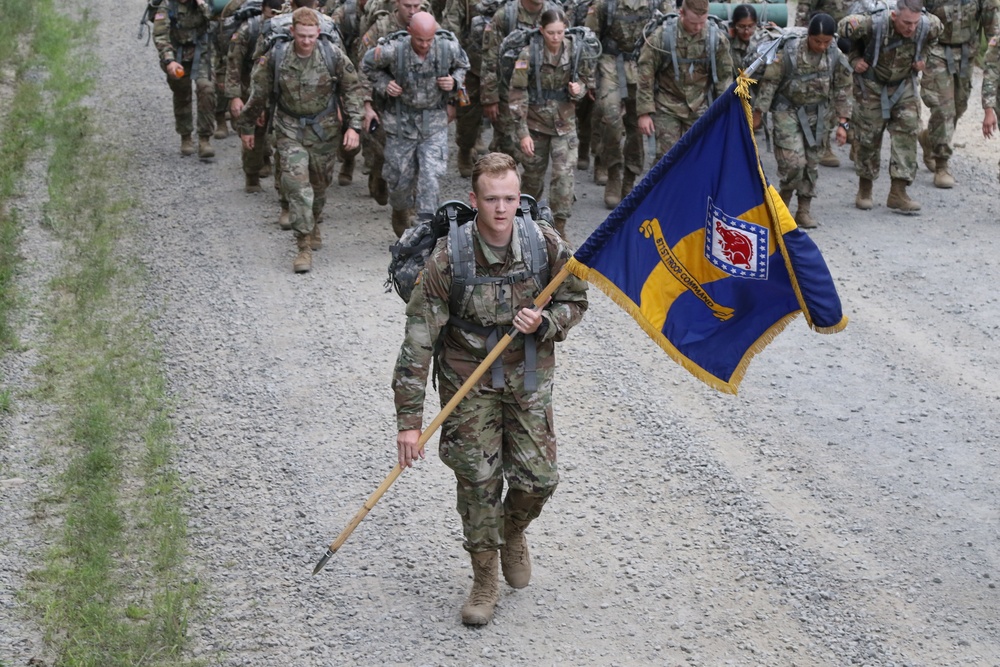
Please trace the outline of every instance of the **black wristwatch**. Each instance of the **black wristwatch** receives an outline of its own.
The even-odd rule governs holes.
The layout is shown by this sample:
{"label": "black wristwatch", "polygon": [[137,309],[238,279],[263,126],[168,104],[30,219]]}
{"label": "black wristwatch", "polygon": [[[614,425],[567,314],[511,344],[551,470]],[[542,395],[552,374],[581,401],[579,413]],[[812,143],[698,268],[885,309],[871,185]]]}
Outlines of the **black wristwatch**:
{"label": "black wristwatch", "polygon": [[838,125],[839,127],[844,129],[845,131],[849,131],[850,127],[850,125],[849,121],[839,122]]}

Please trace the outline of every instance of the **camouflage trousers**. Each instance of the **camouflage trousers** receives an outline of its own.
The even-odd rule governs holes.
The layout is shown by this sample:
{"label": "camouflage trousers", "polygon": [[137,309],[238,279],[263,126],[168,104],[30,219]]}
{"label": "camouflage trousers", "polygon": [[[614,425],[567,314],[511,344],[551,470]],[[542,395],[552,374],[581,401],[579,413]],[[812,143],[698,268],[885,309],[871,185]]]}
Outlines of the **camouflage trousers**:
{"label": "camouflage trousers", "polygon": [[578,152],[580,157],[588,157],[592,154],[602,155],[601,144],[599,137],[602,128],[596,102],[586,94],[576,105],[576,123],[578,142],[579,147]]}
{"label": "camouflage trousers", "polygon": [[[866,88],[867,94],[857,94],[857,83],[851,124],[854,131],[855,161],[855,171],[860,178],[877,179],[880,172],[880,161],[883,135],[887,129],[890,136],[890,161],[889,170],[891,178],[912,182],[917,172],[917,133],[920,129],[919,102],[912,88],[906,91],[890,110],[890,119],[883,119],[880,97]],[[911,88],[912,83],[908,80],[901,84]]]}
{"label": "camouflage trousers", "polygon": [[456,110],[456,145],[461,150],[471,150],[478,140],[481,132],[483,116],[482,106],[479,100],[480,96],[480,76],[470,71],[466,74],[465,85],[470,104],[464,107],[459,106]]}
{"label": "camouflage trousers", "polygon": [[[555,437],[553,427],[551,369],[538,369],[538,391],[525,393],[522,386],[497,390],[480,384],[466,396],[443,424],[439,454],[442,462],[454,471],[457,482],[457,510],[461,517],[465,539],[464,548],[472,553],[498,549],[503,543],[504,516],[524,524],[536,518],[558,484]],[[459,383],[446,372],[439,376],[442,406],[455,395]],[[501,499],[505,478],[509,489],[507,501],[516,490],[522,501],[513,505]],[[504,373],[512,380],[518,376],[514,373]]]}
{"label": "camouflage trousers", "polygon": [[297,139],[278,133],[277,140],[277,151],[280,161],[280,191],[284,199],[287,199],[290,215],[290,225],[297,235],[307,235],[311,233],[315,222],[319,220],[325,205],[327,189],[331,183],[341,138],[339,134],[326,141],[305,145]]}
{"label": "camouflage trousers", "polygon": [[697,119],[696,117],[688,118],[682,118],[658,109],[654,117],[657,153],[655,161],[657,162],[677,143],[687,130],[691,128]]}
{"label": "camouflage trousers", "polygon": [[519,161],[522,156],[516,138],[516,124],[511,113],[507,100],[502,97],[498,105],[498,115],[497,120],[493,122],[493,137],[489,147],[491,151],[504,153],[512,157],[515,161]]}
{"label": "camouflage trousers", "polygon": [[[370,173],[381,176],[383,171],[386,134],[383,126],[379,124],[374,133],[370,133],[366,127],[361,134],[361,147],[363,151],[363,157],[364,163]],[[378,111],[380,119],[383,111]]]}
{"label": "camouflage trousers", "polygon": [[241,149],[241,161],[243,170],[245,174],[258,174],[265,164],[270,163],[271,151],[271,138],[268,133],[266,126],[255,125],[254,132],[255,144],[253,149],[247,150],[245,147]]}
{"label": "camouflage trousers", "polygon": [[[635,175],[642,174],[645,159],[643,138],[638,128],[636,105],[636,84],[626,85],[626,98],[622,99],[615,57],[602,56],[599,62],[596,97],[600,119],[602,153],[599,154],[604,165],[610,167],[624,164],[624,168]],[[624,137],[624,152],[621,146]]]}
{"label": "camouflage trousers", "polygon": [[521,191],[539,200],[544,190],[544,176],[550,160],[552,165],[549,202],[554,217],[566,219],[570,218],[574,197],[574,172],[578,155],[579,140],[574,127],[565,135],[551,135],[533,131],[529,131],[534,143],[534,156],[529,157],[521,153],[523,168]]}
{"label": "camouflage trousers", "polygon": [[448,132],[446,124],[419,138],[409,138],[398,135],[386,134],[385,159],[382,169],[382,174],[389,188],[389,202],[392,208],[397,210],[416,209],[417,213],[431,217],[438,207],[439,182],[447,170],[448,156]]}
{"label": "camouflage trousers", "polygon": [[944,47],[952,52],[954,74],[949,72],[947,59],[931,56],[926,59],[926,66],[921,78],[921,98],[931,111],[928,126],[928,140],[933,149],[933,157],[948,159],[953,153],[953,138],[957,121],[967,110],[972,88],[972,63],[968,63],[964,71],[959,71],[961,50]]}
{"label": "camouflage trousers", "polygon": [[221,115],[227,112],[229,100],[225,94],[225,82],[226,76],[228,48],[229,44],[217,44],[213,51],[213,67],[215,71],[216,93],[216,105],[215,114]]}
{"label": "camouflage trousers", "polygon": [[[817,183],[819,154],[826,144],[827,137],[815,137],[816,141],[815,145],[809,146],[794,109],[780,111],[772,110],[771,114],[775,157],[780,180],[780,190],[793,189],[802,197],[814,197]],[[816,114],[812,114],[807,117],[814,135],[817,122]]]}
{"label": "camouflage trousers", "polygon": [[[192,77],[194,77],[194,85],[197,101],[197,134],[201,137],[208,137],[215,133],[216,93],[214,71],[211,65],[210,54],[205,54],[199,60],[196,68],[194,61],[181,63],[185,73],[184,77],[177,79],[167,75],[167,82],[172,92],[175,129],[179,135],[194,134],[195,122],[192,107]],[[165,66],[160,66],[165,70]]]}

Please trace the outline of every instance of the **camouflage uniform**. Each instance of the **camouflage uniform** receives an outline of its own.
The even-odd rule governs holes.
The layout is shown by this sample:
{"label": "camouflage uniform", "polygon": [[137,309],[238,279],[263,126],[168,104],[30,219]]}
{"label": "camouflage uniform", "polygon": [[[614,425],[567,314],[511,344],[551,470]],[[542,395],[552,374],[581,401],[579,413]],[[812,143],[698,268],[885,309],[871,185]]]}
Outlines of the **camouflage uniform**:
{"label": "camouflage uniform", "polygon": [[[715,55],[717,80],[713,81],[711,64],[708,51],[710,30],[713,22],[711,18],[697,35],[689,35],[683,28],[678,17],[660,25],[642,47],[638,63],[637,115],[655,114],[657,161],[667,152],[707,109],[711,102],[725,91],[732,82],[733,63],[724,27],[719,27]],[[664,32],[671,29],[671,22],[675,26],[678,63],[674,63],[670,52],[664,48]]]}
{"label": "camouflage uniform", "polygon": [[[254,62],[252,57],[260,31],[261,17],[256,15],[240,26],[229,43],[223,88],[225,99],[241,98],[245,103],[249,98],[250,90],[250,77]],[[253,150],[242,149],[241,155],[244,174],[258,174],[270,159],[271,147],[265,127],[254,126],[255,144]]]}
{"label": "camouflage uniform", "polygon": [[171,62],[177,62],[184,68],[184,76],[178,80],[167,75],[167,81],[173,95],[173,106],[176,132],[181,136],[190,135],[194,130],[194,120],[192,110],[192,80],[194,80],[197,100],[197,134],[203,138],[211,137],[215,130],[216,92],[213,64],[213,43],[210,37],[212,22],[212,5],[208,1],[200,7],[192,0],[185,3],[178,0],[165,0],[156,11],[153,29],[153,40],[159,54],[162,69],[166,72],[167,65]]}
{"label": "camouflage uniform", "polygon": [[[637,65],[643,29],[655,10],[666,10],[669,3],[656,0],[595,0],[588,12],[586,24],[601,40],[603,53],[598,62],[596,100],[601,129],[602,164],[610,169],[620,166],[637,176],[643,172],[645,159],[643,138],[638,128],[636,108],[637,88]],[[614,16],[607,15],[610,8]],[[624,153],[622,147],[624,137]]]}
{"label": "camouflage uniform", "polygon": [[826,52],[817,54],[809,51],[804,33],[800,37],[789,39],[777,53],[774,63],[768,67],[759,89],[757,104],[762,111],[770,111],[773,126],[774,152],[780,177],[780,190],[785,191],[797,191],[800,197],[811,198],[815,196],[819,157],[828,129],[829,107],[832,106],[836,117],[850,118],[852,105],[850,95],[851,71],[845,57],[833,41]]}
{"label": "camouflage uniform", "polygon": [[[504,516],[524,524],[537,517],[558,483],[552,401],[556,341],[564,341],[570,328],[579,322],[587,306],[586,283],[571,275],[560,285],[543,311],[544,331],[536,334],[536,391],[525,390],[525,337],[518,335],[502,354],[502,386],[496,388],[488,372],[443,423],[440,441],[440,460],[454,471],[457,479],[457,509],[462,519],[466,550],[473,553],[495,550],[502,545]],[[450,309],[451,269],[446,239],[441,240],[429,258],[407,308],[406,336],[398,355],[393,382],[398,430],[421,429],[426,386],[436,340],[442,339],[437,376],[441,405],[446,404],[489,352],[484,336],[449,325]],[[498,300],[496,283],[476,285],[463,311],[454,314],[479,326],[511,330],[514,315],[523,307],[530,307],[539,287],[530,278],[502,288]],[[508,275],[522,270],[530,275],[529,267],[524,263],[516,230],[505,258],[499,257],[473,230],[477,275]],[[550,275],[557,275],[572,253],[550,227],[540,224],[546,242]],[[511,497],[515,492],[528,501],[512,505]],[[500,502],[505,477],[509,488],[507,499]]]}
{"label": "camouflage uniform", "polygon": [[940,19],[943,27],[937,46],[929,52],[921,81],[921,98],[930,110],[925,147],[932,149],[929,157],[925,150],[925,161],[930,157],[947,160],[953,153],[952,143],[956,122],[966,111],[971,93],[973,61],[979,49],[981,31],[989,41],[998,35],[997,0],[926,0],[926,10]]}
{"label": "camouflage uniform", "polygon": [[[284,47],[284,56],[277,64],[278,98],[274,99],[274,60],[279,57],[278,49],[272,48],[253,69],[251,94],[238,123],[241,135],[254,133],[254,120],[269,107],[273,108],[273,125],[281,167],[281,191],[288,200],[291,226],[299,237],[310,235],[323,210],[335,163],[335,156],[340,145],[342,124],[360,132],[362,119],[361,93],[355,67],[338,46],[318,42],[311,56],[303,59],[295,55],[293,42]],[[333,50],[335,64],[332,76],[322,53],[323,47]]]}
{"label": "camouflage uniform", "polygon": [[546,2],[537,13],[528,12],[523,6],[520,0],[508,0],[498,8],[491,21],[485,28],[482,55],[480,90],[480,100],[482,105],[499,104],[498,119],[493,122],[493,138],[490,149],[508,154],[516,160],[521,158],[520,152],[514,140],[515,130],[508,105],[507,91],[499,79],[500,48],[504,38],[516,29],[521,28],[529,29],[538,27],[543,12],[551,7]]}
{"label": "camouflage uniform", "polygon": [[465,80],[465,89],[470,104],[456,109],[456,145],[460,151],[471,151],[475,146],[481,133],[483,113],[480,95],[481,86],[482,40],[476,41],[477,32],[473,31],[473,23],[479,15],[481,3],[470,0],[448,0],[441,23],[442,28],[450,31],[459,37],[460,43],[467,55],[470,65]]}
{"label": "camouflage uniform", "polygon": [[1000,108],[998,101],[998,90],[1000,90],[1000,37],[994,37],[989,41],[983,62],[983,80],[981,94],[982,106],[984,110]]}
{"label": "camouflage uniform", "polygon": [[[226,41],[221,28],[224,21],[231,16],[245,4],[248,0],[230,0],[216,18],[217,26],[216,41],[213,59],[214,63],[216,80],[216,112],[217,130],[220,129],[219,125],[223,123],[225,115],[228,110],[228,101],[233,98],[226,94],[226,82],[228,63],[227,55],[230,44]],[[220,130],[227,133],[223,124]],[[219,138],[223,138],[220,133]]]}
{"label": "camouflage uniform", "polygon": [[851,6],[857,0],[800,0],[797,4],[795,20],[794,25],[802,27],[808,27],[811,17],[817,13],[824,13],[830,15],[837,23],[849,14]]}
{"label": "camouflage uniform", "polygon": [[[422,60],[413,50],[410,36],[406,34],[391,40],[381,40],[377,46],[367,52],[361,66],[375,91],[386,99],[382,116],[386,137],[385,154],[387,159],[383,167],[383,176],[388,184],[390,205],[396,210],[416,209],[419,215],[431,218],[438,207],[439,180],[447,169],[448,153],[447,106],[453,93],[440,90],[437,77],[451,76],[455,82],[454,91],[458,90],[463,84],[469,61],[454,35],[448,31],[438,30],[427,54]],[[393,80],[403,89],[401,95],[393,98],[387,96],[386,86]]]}
{"label": "camouflage uniform", "polygon": [[[886,11],[884,33],[879,57],[875,67],[870,67],[864,75],[853,74],[854,105],[851,122],[856,150],[855,171],[861,179],[877,180],[880,170],[880,158],[883,134],[888,129],[890,136],[891,154],[889,170],[891,178],[911,183],[917,171],[916,135],[920,128],[919,103],[916,92],[917,76],[912,67],[916,59],[916,36],[903,40],[896,31]],[[874,18],[871,14],[847,16],[838,25],[838,33],[854,43],[849,59],[852,72],[857,62],[867,57],[862,50],[875,36]],[[927,33],[924,39],[923,53],[934,46],[942,29],[940,21],[934,15],[929,15]],[[885,45],[899,44],[887,50]]]}
{"label": "camouflage uniform", "polygon": [[[386,137],[384,125],[381,121],[375,132],[370,133],[366,127],[361,137],[366,163],[369,168],[369,191],[374,196],[379,189],[385,189],[378,182],[383,176]],[[381,14],[378,18],[366,31],[356,45],[354,62],[360,67],[367,52],[375,47],[379,40],[393,33],[406,29],[405,25],[400,25],[396,12]],[[369,103],[382,120],[386,102],[384,94],[373,90],[371,83],[366,76],[361,76],[361,82],[363,101]]]}
{"label": "camouflage uniform", "polygon": [[[534,156],[521,155],[523,167],[522,191],[539,200],[544,188],[544,176],[551,156],[552,167],[549,202],[555,218],[564,220],[570,217],[574,196],[574,171],[577,158],[578,140],[576,129],[576,104],[594,85],[589,61],[581,59],[575,80],[573,75],[573,38],[567,38],[557,56],[548,52],[539,34],[519,53],[510,82],[509,105],[519,141],[530,135],[534,142]],[[572,97],[568,91],[568,84],[574,80],[582,84],[579,95]],[[536,62],[539,70],[539,79],[536,79]]]}

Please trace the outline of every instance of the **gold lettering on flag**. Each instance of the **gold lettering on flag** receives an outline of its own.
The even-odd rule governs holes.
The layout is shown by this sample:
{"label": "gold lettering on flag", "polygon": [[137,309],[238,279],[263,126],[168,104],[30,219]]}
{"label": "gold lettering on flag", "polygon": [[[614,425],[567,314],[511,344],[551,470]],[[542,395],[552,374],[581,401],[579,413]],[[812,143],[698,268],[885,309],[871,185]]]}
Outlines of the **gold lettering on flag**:
{"label": "gold lettering on flag", "polygon": [[663,237],[658,219],[654,218],[650,220],[645,220],[639,229],[647,239],[652,237],[663,265],[680,284],[690,291],[710,309],[715,317],[721,321],[725,321],[731,318],[734,313],[734,309],[717,304],[675,254]]}

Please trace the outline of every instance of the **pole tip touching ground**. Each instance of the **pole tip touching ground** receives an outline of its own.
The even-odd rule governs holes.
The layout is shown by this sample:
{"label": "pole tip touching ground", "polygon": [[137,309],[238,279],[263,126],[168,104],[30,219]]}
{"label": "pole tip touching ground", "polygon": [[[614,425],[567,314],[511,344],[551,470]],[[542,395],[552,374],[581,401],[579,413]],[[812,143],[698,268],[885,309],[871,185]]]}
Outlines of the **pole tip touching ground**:
{"label": "pole tip touching ground", "polygon": [[317,574],[323,569],[330,558],[334,553],[334,551],[328,549],[324,555],[317,564],[314,569],[312,573],[313,577]]}

